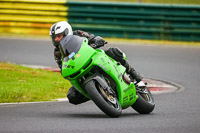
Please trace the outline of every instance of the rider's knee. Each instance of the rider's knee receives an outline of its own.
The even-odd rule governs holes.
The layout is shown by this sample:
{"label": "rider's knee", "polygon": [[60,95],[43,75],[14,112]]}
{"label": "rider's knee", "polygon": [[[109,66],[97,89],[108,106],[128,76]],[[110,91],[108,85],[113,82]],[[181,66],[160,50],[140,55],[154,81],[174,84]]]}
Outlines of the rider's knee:
{"label": "rider's knee", "polygon": [[78,104],[80,104],[89,100],[89,99],[84,96],[75,89],[76,88],[72,86],[69,90],[67,94],[67,97],[69,101],[69,103],[77,105]]}
{"label": "rider's knee", "polygon": [[115,47],[116,48],[110,48],[104,52],[106,53],[106,54],[117,61],[120,61],[124,59],[124,55],[123,57],[124,54],[120,49]]}

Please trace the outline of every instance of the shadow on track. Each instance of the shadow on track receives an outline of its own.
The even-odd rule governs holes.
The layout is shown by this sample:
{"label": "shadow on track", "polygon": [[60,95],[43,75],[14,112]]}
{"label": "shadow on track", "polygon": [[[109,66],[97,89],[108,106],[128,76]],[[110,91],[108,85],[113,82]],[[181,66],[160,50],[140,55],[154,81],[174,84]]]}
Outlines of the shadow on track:
{"label": "shadow on track", "polygon": [[[77,112],[78,113],[74,112],[57,112],[51,113],[45,112],[47,113],[41,113],[37,115],[40,117],[56,118],[60,119],[58,118],[62,118],[63,120],[63,118],[78,119],[82,118],[95,119],[103,119],[112,118],[103,113],[99,112],[86,112],[82,113],[84,112],[79,113]],[[121,119],[130,117],[137,118],[146,117],[151,115],[151,116],[155,114],[151,113],[153,114],[141,115],[135,112],[131,113],[133,112],[127,112],[123,111],[125,112],[118,118],[122,118]]]}

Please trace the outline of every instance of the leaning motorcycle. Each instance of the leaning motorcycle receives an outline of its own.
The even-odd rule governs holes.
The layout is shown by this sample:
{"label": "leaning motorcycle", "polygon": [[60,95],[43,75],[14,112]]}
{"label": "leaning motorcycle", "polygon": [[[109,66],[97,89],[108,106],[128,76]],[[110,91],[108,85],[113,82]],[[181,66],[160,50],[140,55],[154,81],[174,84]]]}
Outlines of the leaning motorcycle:
{"label": "leaning motorcycle", "polygon": [[100,49],[94,49],[88,45],[88,40],[85,38],[73,35],[64,37],[60,43],[59,48],[61,52],[62,58],[62,68],[61,72],[63,77],[71,82],[71,83],[81,94],[90,99],[97,105],[100,110],[101,110],[106,114],[111,117],[118,117],[122,114],[122,109],[125,109],[131,106],[134,110],[141,114],[147,114],[151,113],[154,109],[155,105],[154,100],[151,93],[148,89],[146,85],[143,81],[136,83],[126,72],[126,68],[117,62],[107,55],[106,55],[104,51]]}

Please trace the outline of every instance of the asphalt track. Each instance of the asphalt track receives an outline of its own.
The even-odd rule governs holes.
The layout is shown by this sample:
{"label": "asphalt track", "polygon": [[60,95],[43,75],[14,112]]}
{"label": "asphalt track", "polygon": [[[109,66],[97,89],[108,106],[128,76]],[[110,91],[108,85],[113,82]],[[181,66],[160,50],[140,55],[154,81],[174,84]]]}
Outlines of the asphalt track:
{"label": "asphalt track", "polygon": [[[190,47],[154,46],[147,46],[134,44],[132,45],[121,44],[107,45],[105,48],[114,46],[118,47],[126,53],[130,64],[146,77],[158,79],[170,82],[176,84],[180,87],[179,91],[168,93],[154,95],[156,106],[154,112],[148,115],[140,115],[130,108],[123,110],[123,114],[118,118],[110,118],[105,115],[91,102],[84,103],[78,106],[72,105],[67,102],[50,102],[44,103],[22,104],[0,105],[0,133],[9,132],[48,132],[83,133],[100,133],[104,132],[115,133],[165,133],[200,133],[200,86],[200,48]],[[41,40],[32,40],[6,39],[0,38],[0,62],[11,62],[19,64],[40,65],[56,67],[53,57],[53,48],[49,41]]]}

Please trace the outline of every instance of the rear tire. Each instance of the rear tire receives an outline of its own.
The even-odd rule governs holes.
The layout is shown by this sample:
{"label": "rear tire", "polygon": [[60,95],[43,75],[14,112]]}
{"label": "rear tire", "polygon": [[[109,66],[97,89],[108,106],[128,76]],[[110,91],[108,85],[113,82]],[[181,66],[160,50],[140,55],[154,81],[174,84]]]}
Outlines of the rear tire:
{"label": "rear tire", "polygon": [[98,82],[96,82],[93,80],[92,80],[87,83],[86,82],[85,89],[88,93],[92,100],[99,108],[101,110],[106,114],[111,117],[119,117],[121,115],[122,111],[122,109],[117,98],[117,97],[112,96],[114,97],[113,98],[114,102],[113,102],[106,97],[105,94],[102,93],[102,90],[100,90],[101,88],[97,86],[100,86]]}
{"label": "rear tire", "polygon": [[146,93],[139,93],[137,94],[139,97],[136,102],[132,105],[132,108],[138,112],[138,113],[143,114],[148,114],[152,112],[154,110],[155,106],[154,100],[151,93],[146,86],[145,91],[146,89]]}

